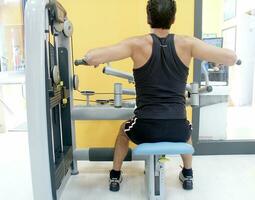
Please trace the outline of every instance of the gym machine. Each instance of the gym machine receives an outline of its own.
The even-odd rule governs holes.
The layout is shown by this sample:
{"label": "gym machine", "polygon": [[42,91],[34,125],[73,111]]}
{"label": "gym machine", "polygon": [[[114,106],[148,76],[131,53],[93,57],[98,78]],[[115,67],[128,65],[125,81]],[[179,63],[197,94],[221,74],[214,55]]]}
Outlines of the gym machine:
{"label": "gym machine", "polygon": [[59,199],[63,184],[67,180],[71,173],[71,169],[76,167],[73,161],[73,147],[75,146],[74,131],[74,125],[71,119],[71,111],[73,104],[73,91],[78,83],[77,76],[73,75],[72,68],[72,64],[71,39],[73,30],[72,23],[68,20],[66,11],[58,2],[46,0],[30,0],[26,2],[25,17],[25,43],[26,65],[26,90],[28,129],[32,176],[34,199],[39,200],[43,200]]}
{"label": "gym machine", "polygon": [[[25,43],[26,65],[26,91],[28,126],[29,142],[34,200],[59,200],[65,185],[70,175],[78,175],[77,161],[81,160],[98,161],[113,161],[113,148],[102,148],[76,149],[76,137],[74,120],[127,120],[131,118],[136,105],[134,100],[125,100],[122,95],[128,95],[135,96],[135,89],[124,89],[120,83],[114,83],[113,98],[108,100],[99,100],[93,105],[90,100],[90,96],[97,94],[92,91],[80,91],[85,97],[85,104],[74,106],[73,90],[78,90],[79,84],[78,76],[74,74],[72,50],[72,38],[73,28],[72,24],[68,19],[66,10],[56,0],[28,0],[26,5],[25,16]],[[198,83],[187,84],[187,104],[193,107],[201,105],[200,94],[213,91],[208,81],[205,87],[200,88]],[[104,74],[126,79],[130,84],[134,83],[134,79],[132,75],[112,68],[108,63],[103,72]],[[138,160],[147,160],[146,156],[133,153],[130,149],[125,161]],[[83,64],[83,60],[77,60],[76,65]]]}

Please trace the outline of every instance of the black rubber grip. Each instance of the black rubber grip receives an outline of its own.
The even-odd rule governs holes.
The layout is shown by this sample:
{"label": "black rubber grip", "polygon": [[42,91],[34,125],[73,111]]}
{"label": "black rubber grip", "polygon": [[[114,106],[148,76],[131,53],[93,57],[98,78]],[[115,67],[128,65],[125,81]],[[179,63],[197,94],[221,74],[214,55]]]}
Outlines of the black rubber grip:
{"label": "black rubber grip", "polygon": [[102,71],[104,74],[106,70],[105,66]]}
{"label": "black rubber grip", "polygon": [[207,86],[207,92],[212,92],[213,91],[213,87],[211,86]]}
{"label": "black rubber grip", "polygon": [[237,60],[236,65],[242,65],[242,61],[241,60]]}
{"label": "black rubber grip", "polygon": [[[105,161],[113,161],[114,152],[114,148],[90,148],[89,151],[89,161],[94,161],[98,162]],[[129,148],[128,153],[125,159],[123,160],[126,161],[132,161],[132,150],[130,149]]]}
{"label": "black rubber grip", "polygon": [[75,60],[75,64],[74,62],[75,66],[84,65],[88,65],[88,63],[83,59],[79,59],[81,60]]}

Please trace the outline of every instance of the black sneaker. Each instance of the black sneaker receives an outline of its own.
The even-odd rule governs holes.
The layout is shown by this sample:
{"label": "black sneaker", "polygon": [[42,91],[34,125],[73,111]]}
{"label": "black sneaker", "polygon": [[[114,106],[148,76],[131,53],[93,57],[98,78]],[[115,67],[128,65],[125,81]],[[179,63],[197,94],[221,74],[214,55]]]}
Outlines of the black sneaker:
{"label": "black sneaker", "polygon": [[110,178],[109,181],[109,187],[110,191],[114,192],[118,192],[120,189],[120,184],[122,181],[122,177],[121,174],[119,179],[117,178]]}
{"label": "black sneaker", "polygon": [[179,175],[179,179],[182,183],[183,185],[183,189],[186,190],[192,190],[193,188],[193,177],[191,176],[187,176],[185,177],[182,172],[182,170]]}

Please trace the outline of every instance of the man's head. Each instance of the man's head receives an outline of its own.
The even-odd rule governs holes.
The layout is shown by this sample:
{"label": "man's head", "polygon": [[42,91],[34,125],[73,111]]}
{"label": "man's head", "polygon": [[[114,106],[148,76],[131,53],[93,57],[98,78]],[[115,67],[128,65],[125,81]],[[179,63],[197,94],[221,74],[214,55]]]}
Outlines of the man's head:
{"label": "man's head", "polygon": [[150,24],[151,28],[157,28],[166,29],[170,29],[171,25],[173,24],[175,20],[176,10],[176,4],[175,0],[148,0],[147,9],[148,24]]}

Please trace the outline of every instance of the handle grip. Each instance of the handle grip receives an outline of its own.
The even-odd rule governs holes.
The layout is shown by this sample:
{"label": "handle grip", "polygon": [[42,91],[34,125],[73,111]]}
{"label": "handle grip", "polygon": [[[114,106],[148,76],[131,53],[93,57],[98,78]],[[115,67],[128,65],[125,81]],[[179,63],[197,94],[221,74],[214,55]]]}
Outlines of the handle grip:
{"label": "handle grip", "polygon": [[236,65],[242,65],[242,60],[238,59],[236,63]]}
{"label": "handle grip", "polygon": [[81,60],[75,60],[74,64],[76,65],[74,66],[87,65],[89,64],[83,59],[79,59]]}
{"label": "handle grip", "polygon": [[199,93],[209,93],[213,91],[213,87],[211,86],[204,86],[206,87],[202,87],[199,89]]}

